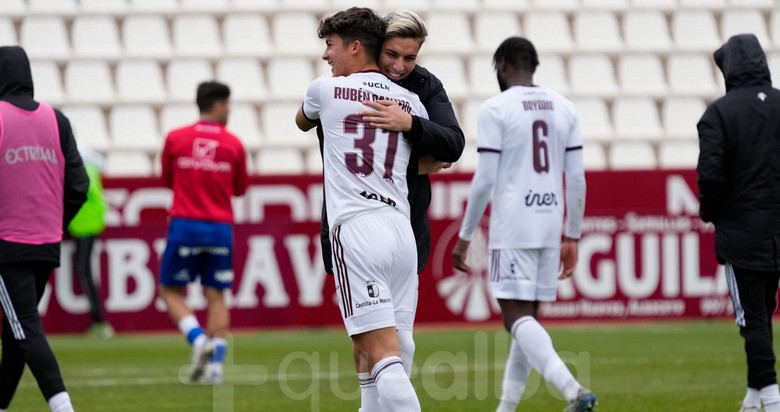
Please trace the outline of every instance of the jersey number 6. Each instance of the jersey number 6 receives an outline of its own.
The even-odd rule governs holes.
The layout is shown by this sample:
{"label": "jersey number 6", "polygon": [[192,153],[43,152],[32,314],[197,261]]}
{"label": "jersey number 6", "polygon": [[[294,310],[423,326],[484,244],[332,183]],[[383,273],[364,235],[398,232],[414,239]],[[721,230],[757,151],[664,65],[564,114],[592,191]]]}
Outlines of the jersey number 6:
{"label": "jersey number 6", "polygon": [[532,124],[533,146],[533,162],[535,171],[540,174],[549,172],[549,148],[546,140],[542,139],[548,137],[548,125],[543,120],[537,120]]}

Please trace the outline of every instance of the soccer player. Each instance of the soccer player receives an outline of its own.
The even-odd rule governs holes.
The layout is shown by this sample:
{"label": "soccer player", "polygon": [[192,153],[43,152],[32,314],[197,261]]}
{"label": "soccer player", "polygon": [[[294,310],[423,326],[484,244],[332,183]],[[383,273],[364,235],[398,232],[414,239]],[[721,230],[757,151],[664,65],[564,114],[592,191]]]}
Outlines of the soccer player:
{"label": "soccer player", "polygon": [[57,360],[48,343],[37,307],[51,273],[60,263],[60,247],[63,231],[86,200],[89,183],[68,119],[50,105],[33,100],[33,80],[28,57],[21,47],[0,47],[0,151],[3,155],[0,159],[0,306],[2,310],[2,359],[0,363],[0,411],[6,412],[27,364],[35,378],[42,394],[53,412],[70,412],[74,410],[62,378]]}
{"label": "soccer player", "polygon": [[[509,37],[498,47],[493,58],[501,93],[487,100],[480,110],[478,120],[478,149],[480,155],[458,241],[453,251],[453,265],[457,270],[470,271],[466,258],[470,240],[492,195],[493,200],[489,237],[489,275],[492,294],[498,300],[505,326],[513,337],[498,412],[515,411],[532,368],[557,387],[569,402],[568,411],[592,411],[596,402],[595,396],[579,384],[555,351],[549,335],[537,320],[539,302],[556,300],[557,278],[567,278],[573,273],[577,260],[577,242],[580,235],[585,203],[585,184],[582,154],[582,139],[573,104],[559,93],[533,85],[533,75],[538,64],[538,57],[532,42],[520,37]],[[561,244],[564,209],[564,200],[568,214],[565,239]],[[563,177],[565,171],[566,196],[563,198]],[[559,276],[561,262],[564,270]]]}
{"label": "soccer player", "polygon": [[780,91],[773,87],[765,53],[754,34],[732,36],[715,54],[713,58],[725,77],[726,95],[709,105],[697,125],[700,143],[700,152],[697,167],[701,218],[715,225],[715,248],[717,259],[724,266],[737,323],[744,341],[747,363],[747,391],[740,412],[760,412],[762,403],[764,412],[780,412],[780,393],[777,382],[773,344],[772,317],[777,307],[776,297],[780,278],[778,247],[780,236],[780,171],[776,168],[780,161]]}
{"label": "soccer player", "polygon": [[[173,204],[169,212],[170,218],[166,248],[162,259],[159,290],[171,318],[192,345],[192,358],[191,381],[200,379],[208,362],[205,383],[218,384],[222,382],[223,362],[227,348],[226,338],[229,326],[229,312],[224,301],[224,291],[231,288],[234,276],[232,268],[233,228],[232,196],[242,196],[247,186],[246,154],[240,140],[225,129],[230,110],[230,89],[226,85],[216,82],[203,82],[197,88],[197,102],[200,112],[200,120],[192,125],[171,131],[167,136],[162,155],[162,177],[165,185],[173,190]],[[185,286],[199,277],[203,286],[208,305],[208,322],[205,332],[191,310],[185,304]]]}
{"label": "soccer player", "polygon": [[358,113],[365,108],[363,100],[393,99],[405,110],[419,116],[427,115],[418,97],[392,82],[378,71],[377,56],[384,38],[386,23],[370,9],[354,7],[324,19],[319,25],[318,34],[327,43],[322,58],[331,65],[333,77],[320,77],[310,84],[302,106],[296,115],[296,125],[305,132],[320,123],[324,134],[323,145],[325,196],[340,307],[347,331],[352,340],[355,365],[361,381],[372,380],[376,382],[376,397],[362,396],[361,410],[405,411],[420,411],[420,404],[401,360],[396,329],[411,329],[416,305],[416,254],[407,198],[406,172],[412,147],[403,134],[375,128],[366,123]]}

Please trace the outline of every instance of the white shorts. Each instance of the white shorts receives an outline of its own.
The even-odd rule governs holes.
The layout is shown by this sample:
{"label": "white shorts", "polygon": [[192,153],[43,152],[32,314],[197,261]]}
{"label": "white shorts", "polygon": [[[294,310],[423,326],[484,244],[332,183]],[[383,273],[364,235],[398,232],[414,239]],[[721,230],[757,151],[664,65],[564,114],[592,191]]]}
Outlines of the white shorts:
{"label": "white shorts", "polygon": [[370,214],[352,219],[332,229],[331,234],[334,273],[337,297],[347,331],[350,336],[387,327],[395,327],[400,330],[412,330],[416,310],[418,290],[416,244],[409,220],[399,213]]}
{"label": "white shorts", "polygon": [[489,249],[489,269],[488,273],[492,294],[497,299],[529,301],[556,301],[558,276],[560,272],[560,248],[541,248],[539,249]]}

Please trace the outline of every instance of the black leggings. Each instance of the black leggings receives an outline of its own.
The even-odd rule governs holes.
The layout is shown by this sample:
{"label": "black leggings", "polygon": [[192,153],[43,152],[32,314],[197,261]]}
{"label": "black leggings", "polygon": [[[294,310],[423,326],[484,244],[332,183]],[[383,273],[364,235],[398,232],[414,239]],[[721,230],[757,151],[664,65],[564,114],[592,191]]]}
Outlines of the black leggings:
{"label": "black leggings", "polygon": [[735,310],[736,321],[740,328],[740,334],[745,338],[745,351],[747,356],[748,376],[748,388],[759,389],[777,383],[775,368],[775,356],[773,348],[772,316],[777,307],[777,295],[780,272],[774,272],[754,271],[726,264],[726,272],[728,284]]}
{"label": "black leggings", "polygon": [[0,409],[7,409],[15,392],[24,370],[25,364],[29,366],[46,401],[56,394],[65,391],[64,385],[57,361],[46,339],[37,305],[42,296],[47,280],[53,268],[51,264],[25,263],[0,264],[0,301],[3,310],[2,325],[2,358],[0,362]]}
{"label": "black leggings", "polygon": [[102,302],[94,281],[92,273],[91,257],[96,236],[89,236],[87,237],[75,238],[76,246],[76,271],[82,290],[87,297],[90,303],[91,318],[93,323],[100,323],[104,321],[104,317],[102,307]]}

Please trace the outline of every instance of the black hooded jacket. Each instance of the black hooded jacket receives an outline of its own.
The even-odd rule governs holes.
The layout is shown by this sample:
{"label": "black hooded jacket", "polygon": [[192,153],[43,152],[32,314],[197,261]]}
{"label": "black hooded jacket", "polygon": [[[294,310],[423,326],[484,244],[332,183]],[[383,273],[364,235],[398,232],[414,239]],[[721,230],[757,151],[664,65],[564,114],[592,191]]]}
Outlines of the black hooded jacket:
{"label": "black hooded jacket", "polygon": [[[88,177],[79,154],[69,121],[61,112],[55,109],[57,123],[62,151],[65,161],[63,229],[65,229],[85,201],[89,183]],[[30,111],[36,110],[40,104],[33,99],[34,93],[32,76],[28,57],[22,48],[14,46],[0,47],[0,99],[22,109]],[[60,242],[40,245],[30,245],[0,240],[0,264],[15,262],[40,262],[58,266],[60,258]],[[24,176],[0,176],[4,179],[24,179]],[[30,211],[30,218],[35,219],[34,211]]]}
{"label": "black hooded jacket", "polygon": [[751,34],[733,36],[728,42],[714,53],[715,62],[723,73],[726,85],[726,94],[708,107],[697,125],[700,142],[700,153],[697,167],[701,218],[705,221],[714,223],[716,255],[720,263],[729,263],[741,268],[760,271],[774,271],[780,267],[780,91],[773,88],[765,55],[756,37]]}
{"label": "black hooded jacket", "polygon": [[[412,144],[412,153],[407,172],[408,198],[410,205],[410,219],[416,242],[418,256],[417,273],[421,272],[427,263],[431,248],[431,238],[427,210],[431,200],[431,188],[429,175],[418,175],[418,164],[416,160],[420,155],[429,155],[442,162],[455,162],[461,157],[465,144],[465,137],[455,116],[454,111],[441,81],[426,69],[417,65],[414,71],[397,84],[418,95],[428,113],[429,119],[412,116],[412,130],[403,134]],[[320,239],[322,246],[322,252],[326,273],[332,274],[332,257],[326,211],[323,204]],[[317,126],[317,132],[320,142],[320,149],[322,152],[322,130]]]}

